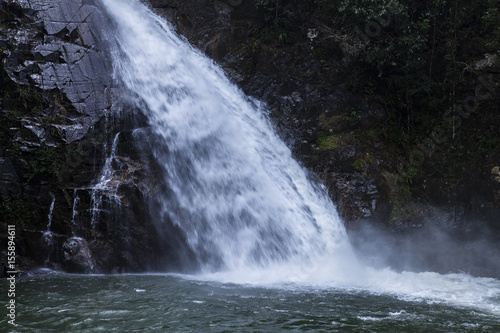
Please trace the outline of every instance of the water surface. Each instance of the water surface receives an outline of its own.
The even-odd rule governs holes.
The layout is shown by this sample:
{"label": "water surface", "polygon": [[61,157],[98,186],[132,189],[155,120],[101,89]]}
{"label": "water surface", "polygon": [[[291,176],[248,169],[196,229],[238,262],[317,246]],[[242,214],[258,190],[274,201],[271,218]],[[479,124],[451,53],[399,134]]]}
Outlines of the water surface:
{"label": "water surface", "polygon": [[[496,332],[500,331],[500,320],[497,315],[478,307],[456,306],[430,299],[391,294],[370,292],[355,288],[316,287],[293,283],[262,286],[246,284],[223,283],[214,281],[202,281],[195,277],[176,275],[127,275],[119,276],[52,275],[19,279],[17,287],[17,327],[11,332],[276,332],[281,331],[302,332]],[[5,332],[10,328],[4,316],[0,323],[0,331]],[[6,296],[2,294],[2,302]]]}

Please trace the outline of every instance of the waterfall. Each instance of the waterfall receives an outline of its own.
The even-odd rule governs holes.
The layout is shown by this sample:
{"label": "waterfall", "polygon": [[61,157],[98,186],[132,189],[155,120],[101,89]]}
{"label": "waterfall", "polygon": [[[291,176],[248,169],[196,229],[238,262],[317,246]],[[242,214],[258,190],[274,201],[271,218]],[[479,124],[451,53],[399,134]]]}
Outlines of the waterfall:
{"label": "waterfall", "polygon": [[191,251],[197,256],[201,274],[187,277],[228,282],[288,286],[301,285],[368,290],[374,293],[388,293],[404,299],[427,300],[483,309],[499,314],[500,283],[497,279],[474,278],[465,274],[451,274],[396,272],[389,269],[376,269],[360,264],[354,255],[335,207],[322,186],[310,181],[306,171],[293,159],[290,151],[274,132],[262,105],[246,97],[230,82],[216,65],[176,35],[168,23],[154,14],[138,0],[100,0],[111,19],[109,35],[116,78],[123,84],[123,96],[147,117],[150,126],[137,131],[137,137],[148,142],[147,147],[162,169],[161,190],[154,191],[155,209],[150,212],[158,224],[173,223],[181,230]]}
{"label": "waterfall", "polygon": [[306,171],[292,158],[291,151],[276,135],[260,103],[249,99],[229,81],[215,64],[176,35],[169,23],[154,14],[138,0],[101,0],[113,22],[109,37],[112,46],[113,60],[116,76],[130,93],[125,93],[149,120],[151,148],[157,161],[163,168],[164,181],[169,190],[162,194],[162,210],[153,212],[160,224],[167,219],[182,230],[190,247],[197,256],[201,266],[205,271],[228,270],[292,263],[317,264],[317,258],[347,256],[351,262],[355,261],[343,226],[336,210],[324,188],[310,181]]}

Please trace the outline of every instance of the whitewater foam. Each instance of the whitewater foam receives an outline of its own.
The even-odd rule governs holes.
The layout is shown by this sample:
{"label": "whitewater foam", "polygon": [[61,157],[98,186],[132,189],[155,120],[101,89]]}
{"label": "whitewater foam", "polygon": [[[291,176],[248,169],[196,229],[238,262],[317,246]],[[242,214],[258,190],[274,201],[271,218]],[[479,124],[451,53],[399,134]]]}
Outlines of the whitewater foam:
{"label": "whitewater foam", "polygon": [[253,287],[257,286],[261,287],[282,288],[295,290],[310,289],[310,288],[327,290],[334,289],[348,290],[352,292],[368,291],[372,294],[385,295],[391,295],[401,300],[413,302],[426,302],[430,304],[437,304],[442,303],[469,308],[496,314],[500,314],[500,281],[493,278],[483,278],[475,277],[465,274],[448,274],[444,275],[432,272],[417,273],[413,272],[396,272],[390,269],[376,269],[369,267],[358,267],[356,271],[344,272],[338,271],[326,264],[320,268],[306,273],[307,268],[288,265],[268,267],[258,270],[228,271],[189,277],[191,279],[197,279],[225,283],[235,283]]}

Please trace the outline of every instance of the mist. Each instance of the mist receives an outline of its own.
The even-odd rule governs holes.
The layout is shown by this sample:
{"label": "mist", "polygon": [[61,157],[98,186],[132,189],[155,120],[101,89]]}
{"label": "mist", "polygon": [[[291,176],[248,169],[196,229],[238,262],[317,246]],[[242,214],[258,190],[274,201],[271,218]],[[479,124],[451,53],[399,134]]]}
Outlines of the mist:
{"label": "mist", "polygon": [[443,274],[452,273],[465,273],[475,276],[500,278],[500,243],[486,223],[479,221],[469,223],[469,227],[438,224],[433,221],[429,220],[421,225],[415,227],[409,231],[399,232],[392,232],[367,222],[360,223],[355,230],[350,230],[348,234],[353,247],[360,261],[375,268],[382,268],[389,267],[397,271],[425,272],[430,271]]}

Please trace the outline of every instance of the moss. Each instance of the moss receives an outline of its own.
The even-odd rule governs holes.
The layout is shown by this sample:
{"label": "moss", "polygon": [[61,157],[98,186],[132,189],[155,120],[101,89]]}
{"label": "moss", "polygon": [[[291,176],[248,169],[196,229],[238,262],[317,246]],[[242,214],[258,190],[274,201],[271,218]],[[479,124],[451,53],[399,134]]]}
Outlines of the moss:
{"label": "moss", "polygon": [[1,90],[0,95],[4,104],[3,106],[11,112],[15,112],[23,116],[32,116],[37,114],[44,104],[44,99],[42,93],[38,89],[34,89],[28,85],[24,85],[16,84],[15,88],[9,87],[11,89]]}
{"label": "moss", "polygon": [[318,142],[318,145],[320,149],[329,150],[336,149],[353,143],[354,138],[352,133],[344,133],[346,134],[332,135],[320,135]]}
{"label": "moss", "polygon": [[322,113],[319,117],[319,119],[322,124],[322,128],[326,130],[331,129],[329,128],[334,127],[346,122],[349,120],[347,116],[341,115],[327,116],[327,114],[326,113]]}
{"label": "moss", "polygon": [[391,212],[391,221],[409,221],[413,219],[415,215],[415,213],[411,207],[399,201],[395,201],[393,204],[393,208]]}
{"label": "moss", "polygon": [[357,171],[362,172],[366,170],[368,164],[366,163],[368,162],[363,159],[359,155],[356,160],[353,162],[353,166]]}
{"label": "moss", "polygon": [[393,208],[391,212],[391,220],[393,221],[410,220],[413,215],[412,210],[408,205],[412,198],[412,194],[409,182],[400,175],[388,172],[383,172],[382,174],[386,180],[389,187],[389,193],[393,204]]}

